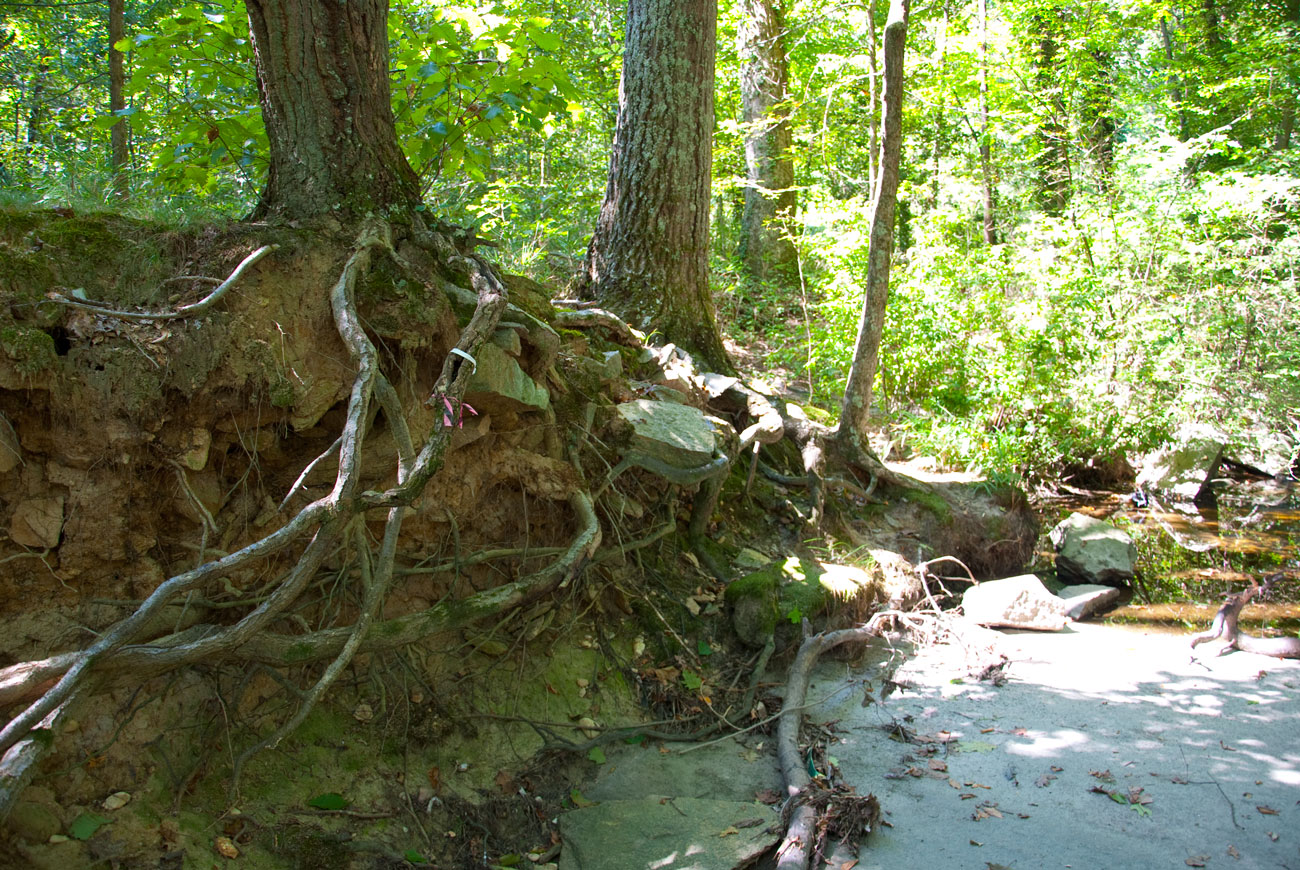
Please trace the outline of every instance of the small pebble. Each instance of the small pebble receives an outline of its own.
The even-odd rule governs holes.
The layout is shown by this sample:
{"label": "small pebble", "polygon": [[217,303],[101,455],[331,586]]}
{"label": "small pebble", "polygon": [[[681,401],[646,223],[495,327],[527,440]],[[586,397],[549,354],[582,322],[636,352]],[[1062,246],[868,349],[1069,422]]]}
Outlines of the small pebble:
{"label": "small pebble", "polygon": [[114,811],[126,806],[131,800],[133,796],[129,793],[124,791],[120,791],[111,795],[104,800],[102,804],[103,808],[107,811]]}

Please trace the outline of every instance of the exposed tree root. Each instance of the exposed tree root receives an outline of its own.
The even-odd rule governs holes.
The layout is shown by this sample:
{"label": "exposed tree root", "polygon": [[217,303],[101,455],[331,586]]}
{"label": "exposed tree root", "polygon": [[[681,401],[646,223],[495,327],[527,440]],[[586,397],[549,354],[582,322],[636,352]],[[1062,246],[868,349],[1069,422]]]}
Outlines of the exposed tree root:
{"label": "exposed tree root", "polygon": [[1208,641],[1223,640],[1226,644],[1221,653],[1235,649],[1280,658],[1300,658],[1300,637],[1259,638],[1246,633],[1238,627],[1240,614],[1245,605],[1257,595],[1268,591],[1275,582],[1282,578],[1282,573],[1269,576],[1262,584],[1253,584],[1241,592],[1228,596],[1214,618],[1210,630],[1193,637],[1191,644],[1193,648]]}
{"label": "exposed tree root", "polygon": [[[466,276],[478,296],[474,314],[445,360],[429,402],[448,407],[448,418],[438,414],[418,453],[394,389],[381,372],[377,350],[365,332],[356,310],[355,287],[375,256],[385,254],[404,266],[394,249],[389,225],[377,222],[364,226],[330,296],[336,329],[348,349],[356,369],[342,433],[325,455],[338,454],[338,469],[331,493],[302,506],[282,528],[239,550],[165,581],[129,615],[84,649],[0,670],[0,704],[36,697],[0,731],[0,820],[5,818],[42,757],[51,750],[61,721],[102,683],[125,677],[135,682],[193,663],[233,659],[285,667],[332,657],[314,686],[300,696],[296,711],[269,737],[244,750],[235,763],[232,794],[244,762],[260,749],[277,743],[300,723],[360,650],[395,647],[518,606],[568,582],[595,553],[601,533],[589,497],[575,488],[568,496],[579,527],[572,544],[547,569],[512,583],[387,622],[379,619],[395,569],[393,564],[404,515],[442,464],[473,366],[469,364],[496,327],[506,304],[506,292],[490,266],[473,254],[462,254],[444,235],[418,226],[417,239],[449,267]],[[143,636],[168,603],[253,562],[279,554],[292,547],[300,548],[296,560],[255,608],[232,626],[198,626],[152,642]],[[360,612],[352,625],[301,635],[278,635],[267,630],[312,582],[326,557],[350,539],[355,541],[364,589]],[[377,411],[382,412],[397,448],[396,484],[384,492],[360,491],[360,453]],[[120,312],[101,305],[65,299],[59,301],[109,316],[150,320],[192,316],[206,310],[259,259],[273,250],[268,246],[253,253],[203,301],[168,312]],[[379,549],[372,553],[361,524],[365,512],[380,507],[388,510]],[[301,478],[284,500],[287,505],[298,492]]]}
{"label": "exposed tree root", "polygon": [[[819,856],[824,853],[831,820],[825,817],[829,807],[836,804],[834,791],[814,781],[808,771],[808,764],[799,748],[800,725],[812,669],[823,652],[847,642],[868,640],[878,632],[869,626],[813,635],[805,637],[790,668],[777,733],[778,762],[786,788],[788,819],[785,836],[776,853],[777,870],[806,870],[815,851]],[[872,828],[880,812],[873,796],[840,794],[837,811],[859,817],[844,834],[856,835]]]}

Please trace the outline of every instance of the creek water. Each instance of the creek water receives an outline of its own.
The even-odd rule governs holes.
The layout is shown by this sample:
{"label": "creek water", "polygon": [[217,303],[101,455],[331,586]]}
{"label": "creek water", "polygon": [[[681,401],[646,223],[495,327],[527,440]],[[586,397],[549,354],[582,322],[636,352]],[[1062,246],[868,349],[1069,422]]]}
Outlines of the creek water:
{"label": "creek water", "polygon": [[[1108,615],[1109,621],[1133,623],[1155,630],[1190,632],[1205,630],[1226,594],[1279,572],[1283,575],[1268,598],[1250,603],[1242,613],[1242,624],[1253,631],[1265,628],[1293,633],[1300,628],[1300,488],[1295,481],[1241,476],[1215,481],[1216,506],[1212,508],[1170,507],[1153,498],[1142,508],[1132,492],[1102,492],[1071,489],[1040,499],[1039,508],[1044,532],[1075,510],[1111,522],[1129,532],[1138,547],[1138,579],[1132,601]],[[1051,558],[1050,543],[1039,552],[1040,563]]]}

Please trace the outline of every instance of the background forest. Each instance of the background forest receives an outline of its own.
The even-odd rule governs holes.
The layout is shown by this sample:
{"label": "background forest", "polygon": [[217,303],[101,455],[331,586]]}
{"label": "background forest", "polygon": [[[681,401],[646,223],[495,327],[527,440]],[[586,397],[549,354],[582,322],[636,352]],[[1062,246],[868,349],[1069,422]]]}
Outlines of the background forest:
{"label": "background forest", "polygon": [[[916,3],[908,31],[903,161],[891,291],[875,396],[897,438],[944,461],[1006,480],[1050,480],[1158,441],[1182,420],[1212,420],[1237,430],[1259,425],[1296,434],[1300,401],[1300,149],[1293,140],[1300,71],[1300,0],[979,1]],[[720,8],[713,171],[712,282],[722,326],[743,362],[831,410],[845,388],[862,301],[879,134],[880,37],[888,4],[723,0]],[[265,182],[267,148],[242,3],[0,2],[0,184],[8,201],[81,209],[106,208],[172,223],[249,215]],[[617,1],[521,2],[474,7],[395,1],[390,16],[394,105],[400,141],[421,180],[428,209],[497,242],[504,267],[564,287],[579,271],[603,196],[617,106],[625,5]],[[768,193],[796,205],[785,234],[790,255],[755,259],[745,232],[746,139],[780,126],[794,185]],[[741,75],[757,53],[785,70],[786,84],[758,121],[743,105]],[[776,23],[766,35],[744,25],[760,16]]]}

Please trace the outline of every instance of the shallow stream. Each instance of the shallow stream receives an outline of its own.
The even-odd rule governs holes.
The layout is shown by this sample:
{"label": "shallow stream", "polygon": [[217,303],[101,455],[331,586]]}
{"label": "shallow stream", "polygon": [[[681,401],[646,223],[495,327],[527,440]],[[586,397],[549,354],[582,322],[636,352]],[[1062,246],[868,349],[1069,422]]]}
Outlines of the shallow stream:
{"label": "shallow stream", "polygon": [[[1242,614],[1242,624],[1252,630],[1277,629],[1293,633],[1300,628],[1300,488],[1294,480],[1231,478],[1215,482],[1217,507],[1168,506],[1153,498],[1142,508],[1132,492],[1120,493],[1068,489],[1059,495],[1043,499],[1039,508],[1045,533],[1075,510],[1111,522],[1130,533],[1138,548],[1138,580],[1131,602],[1108,615],[1110,620],[1181,632],[1205,630],[1226,594],[1276,573],[1284,574],[1267,600],[1250,603]],[[1045,534],[1038,564],[1050,563],[1052,553]]]}

